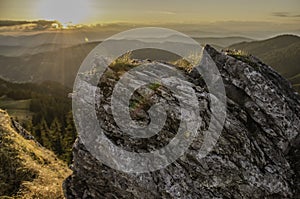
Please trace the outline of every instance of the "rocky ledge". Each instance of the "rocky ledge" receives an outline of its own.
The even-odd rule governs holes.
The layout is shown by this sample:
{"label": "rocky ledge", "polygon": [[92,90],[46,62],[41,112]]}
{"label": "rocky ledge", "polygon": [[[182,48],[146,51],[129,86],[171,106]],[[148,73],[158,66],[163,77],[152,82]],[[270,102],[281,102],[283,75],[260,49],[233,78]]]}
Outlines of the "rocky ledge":
{"label": "rocky ledge", "polygon": [[[135,174],[124,173],[110,168],[98,161],[92,156],[79,139],[75,143],[73,150],[74,162],[72,166],[73,174],[64,181],[65,196],[69,199],[82,198],[135,198],[139,199],[164,198],[179,198],[183,199],[210,198],[299,198],[300,176],[300,154],[299,150],[300,112],[300,97],[291,87],[290,83],[271,68],[252,56],[238,55],[233,52],[219,52],[207,45],[205,49],[215,62],[223,78],[227,97],[227,116],[221,136],[211,152],[204,158],[199,158],[197,152],[201,146],[201,136],[195,139],[184,155],[166,168],[149,173]],[[157,147],[151,140],[146,142],[132,140],[128,137],[123,137],[117,133],[118,128],[114,122],[109,108],[98,109],[99,117],[106,121],[103,128],[110,139],[114,140],[116,144],[128,150],[138,151],[142,145],[143,150]],[[193,71],[185,74],[197,87],[204,88],[205,85],[199,76]],[[195,89],[197,94],[200,105],[209,104],[206,89]],[[176,128],[176,119],[171,119],[165,132],[173,132]],[[140,114],[132,115],[133,118],[146,117],[142,110]],[[170,101],[175,100],[167,94],[162,97]],[[117,81],[112,78],[107,78],[104,83]],[[161,136],[161,141],[167,140],[168,136]]]}

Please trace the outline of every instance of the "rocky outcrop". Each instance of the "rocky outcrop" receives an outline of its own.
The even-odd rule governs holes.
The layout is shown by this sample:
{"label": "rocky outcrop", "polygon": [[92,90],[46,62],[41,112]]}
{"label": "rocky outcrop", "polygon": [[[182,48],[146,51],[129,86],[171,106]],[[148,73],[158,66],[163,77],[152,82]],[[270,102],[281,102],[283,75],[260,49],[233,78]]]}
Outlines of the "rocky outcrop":
{"label": "rocky outcrop", "polygon": [[[65,196],[69,199],[82,198],[182,198],[190,199],[201,198],[299,198],[300,161],[299,144],[300,138],[299,134],[300,128],[300,97],[291,87],[289,83],[270,67],[264,64],[254,57],[242,55],[236,55],[232,52],[218,52],[209,46],[204,48],[215,62],[223,78],[227,97],[227,116],[221,136],[211,152],[204,158],[199,158],[197,153],[201,146],[201,136],[195,139],[185,154],[166,168],[153,172],[138,174],[125,173],[110,168],[98,161],[92,156],[79,139],[75,143],[73,150],[74,162],[72,166],[73,174],[64,181]],[[106,131],[106,135],[117,144],[127,150],[139,151],[148,150],[158,147],[153,140],[132,140],[119,134],[109,108],[109,101],[108,99],[98,111],[100,119],[104,120],[103,127]],[[184,73],[195,85],[199,103],[203,106],[209,106],[208,92],[205,88],[205,84],[196,72]],[[165,131],[160,138],[161,142],[167,141],[176,128],[176,120],[171,118]],[[108,84],[114,85],[116,80],[110,77],[101,83]],[[175,100],[169,94],[159,96],[170,101]],[[203,111],[202,115],[205,120],[209,120],[209,111]],[[133,118],[146,117],[142,110],[140,114],[132,115]],[[154,99],[158,93],[153,93]],[[108,88],[107,92],[108,96],[110,92]],[[162,93],[164,88],[160,88]]]}

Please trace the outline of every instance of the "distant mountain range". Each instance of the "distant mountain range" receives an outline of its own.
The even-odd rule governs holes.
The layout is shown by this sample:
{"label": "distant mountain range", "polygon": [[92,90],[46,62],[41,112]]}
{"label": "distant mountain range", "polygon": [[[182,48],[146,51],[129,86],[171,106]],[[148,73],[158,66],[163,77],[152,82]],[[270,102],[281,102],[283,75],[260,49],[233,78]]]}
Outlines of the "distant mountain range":
{"label": "distant mountain range", "polygon": [[[84,44],[96,42],[100,43],[103,39],[103,35],[100,35],[94,32],[85,33],[77,31],[77,32],[64,33],[58,32],[52,32],[17,36],[7,35],[0,35],[0,55],[8,56],[12,56],[31,55],[44,52],[56,50],[60,48],[64,48]],[[193,39],[203,45],[209,44],[219,49],[224,48],[230,45],[241,42],[248,41],[253,41],[253,39],[242,37],[195,37]],[[168,36],[160,36],[160,38],[166,42],[175,42],[186,43],[186,38],[181,36],[175,35],[170,35]],[[134,40],[142,42],[156,42],[156,38],[136,38],[133,35],[133,38],[129,40]]]}
{"label": "distant mountain range", "polygon": [[254,41],[253,39],[244,37],[204,37],[202,38],[194,38],[197,42],[203,45],[208,44],[214,47],[219,50],[227,47],[233,44],[234,44],[242,42],[249,42]]}
{"label": "distant mountain range", "polygon": [[290,80],[298,92],[300,91],[300,37],[293,35],[282,35],[270,39],[259,41],[243,42],[239,43],[229,46],[230,49],[239,49],[247,53],[249,53],[259,58],[264,62],[272,67],[286,78]]}
{"label": "distant mountain range", "polygon": [[[30,35],[15,37],[17,36],[8,36],[0,35],[0,77],[10,81],[25,82],[39,82],[47,80],[56,81],[68,86],[72,87],[77,71],[87,54],[101,42],[94,33],[87,36],[77,33],[56,34],[52,33],[42,33],[40,34]],[[227,48],[234,49],[240,49],[256,56],[276,70],[291,81],[296,89],[300,90],[300,37],[292,35],[282,35],[270,39],[259,41],[254,41],[253,39],[242,37],[211,37],[193,38],[202,45],[209,44],[218,49],[223,49]],[[147,59],[145,58],[172,61],[178,58],[176,55],[161,51],[146,50],[134,52],[132,56],[135,58]],[[171,48],[176,46],[176,42],[180,42],[187,47],[191,44],[185,42],[182,38],[174,35],[164,36],[164,44]],[[143,38],[135,40],[122,40],[122,46],[134,42],[141,46],[145,43],[155,41],[155,38]],[[89,42],[84,41],[85,37],[89,37]],[[114,40],[111,47],[115,47]]]}
{"label": "distant mountain range", "polygon": [[0,76],[5,79],[10,81],[21,82],[41,82],[46,80],[50,80],[59,82],[65,85],[71,86],[73,82],[76,75],[78,69],[81,63],[87,55],[98,43],[89,43],[87,44],[77,45],[72,47],[55,49],[51,51],[40,52],[35,54],[16,56],[6,56],[0,55]]}
{"label": "distant mountain range", "polygon": [[[82,62],[89,52],[102,41],[88,42],[81,42],[85,38],[81,38],[76,34],[64,35],[68,42],[62,42],[63,35],[59,34],[55,37],[53,37],[53,33],[43,33],[45,34],[30,35],[18,37],[10,36],[0,36],[1,45],[0,46],[0,77],[1,77],[9,81],[24,82],[39,82],[47,80],[56,81],[68,86],[72,87],[77,72]],[[146,49],[146,50],[137,51],[132,54],[133,58],[148,59],[155,59],[167,61],[175,61],[179,57],[175,55],[167,52]],[[249,41],[250,39],[239,37],[226,37],[224,38],[195,38],[195,40],[203,44],[210,43],[221,48],[228,44],[238,41]],[[112,52],[121,42],[123,46],[134,44],[136,46],[142,46],[146,43],[158,44],[155,38],[143,38],[129,40],[125,39],[121,40],[111,40]],[[173,35],[163,37],[165,47],[167,46],[171,49],[177,48],[179,41],[185,50],[191,47],[191,43],[186,42],[185,38],[174,35]],[[48,43],[42,43],[42,41],[46,42]]]}

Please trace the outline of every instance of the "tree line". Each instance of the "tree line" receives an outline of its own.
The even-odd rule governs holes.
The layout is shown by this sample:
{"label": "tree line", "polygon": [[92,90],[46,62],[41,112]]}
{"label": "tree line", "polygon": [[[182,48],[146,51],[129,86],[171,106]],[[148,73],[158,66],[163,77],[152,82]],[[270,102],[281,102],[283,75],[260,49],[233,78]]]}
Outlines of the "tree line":
{"label": "tree line", "polygon": [[26,121],[22,124],[35,138],[38,142],[46,148],[51,150],[61,159],[70,164],[72,160],[72,146],[77,136],[71,110],[71,100],[67,97],[71,90],[55,82],[45,82],[40,84],[28,83],[21,84],[8,82],[0,79],[0,97],[5,96],[11,99],[20,100],[31,99],[29,110],[32,114],[31,120]]}

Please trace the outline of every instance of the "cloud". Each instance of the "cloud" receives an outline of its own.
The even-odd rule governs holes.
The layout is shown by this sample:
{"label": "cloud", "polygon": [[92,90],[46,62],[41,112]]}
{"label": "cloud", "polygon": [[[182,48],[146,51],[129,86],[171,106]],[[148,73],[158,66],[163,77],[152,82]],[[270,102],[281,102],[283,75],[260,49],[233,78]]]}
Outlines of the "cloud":
{"label": "cloud", "polygon": [[0,23],[0,27],[6,26],[10,26],[23,25],[31,23],[32,22],[26,21],[17,21],[5,20],[1,20]]}
{"label": "cloud", "polygon": [[157,13],[168,15],[175,15],[176,13],[175,12],[167,11],[160,11]]}
{"label": "cloud", "polygon": [[20,21],[4,20],[0,20],[0,32],[20,31],[37,31],[50,30],[60,28],[62,27],[61,23],[57,21],[38,20],[36,21]]}
{"label": "cloud", "polygon": [[57,21],[50,21],[44,20],[28,21],[21,21],[5,20],[0,20],[0,27],[7,26],[15,26],[20,25],[35,24],[39,26],[46,26],[44,27],[50,26],[54,23],[60,23]]}
{"label": "cloud", "polygon": [[175,15],[176,13],[177,12],[162,10],[158,11],[148,11],[149,14],[153,14],[168,15]]}
{"label": "cloud", "polygon": [[[213,37],[236,36],[241,36],[259,39],[264,39],[275,35],[288,33],[293,34],[300,35],[300,30],[299,28],[300,20],[289,21],[287,22],[252,21],[222,21],[210,22],[188,23],[140,23],[118,22],[110,23],[78,25],[67,28],[69,29],[58,28],[59,24],[53,23],[46,21],[35,22],[31,21],[28,23],[20,25],[5,26],[1,26],[1,20],[0,23],[0,34],[28,34],[46,31],[57,31],[57,30],[70,32],[85,32],[90,34],[88,37],[90,42],[96,40],[105,39],[112,35],[122,31],[134,28],[149,26],[156,26],[173,29],[194,37]],[[146,11],[147,14],[151,14],[158,13],[158,11]],[[20,24],[17,22],[9,22],[11,23]],[[282,15],[287,13],[278,13]]]}
{"label": "cloud", "polygon": [[300,18],[300,14],[294,14],[287,12],[274,12],[273,11],[272,16],[278,17],[291,18]]}

